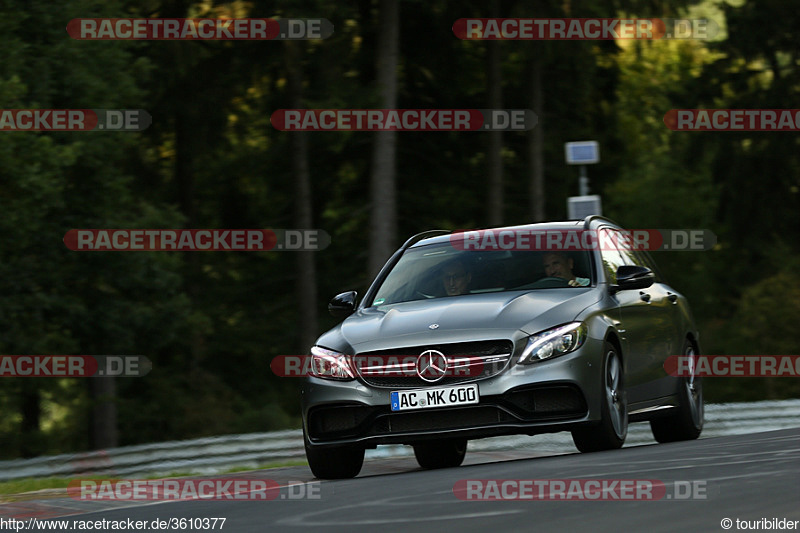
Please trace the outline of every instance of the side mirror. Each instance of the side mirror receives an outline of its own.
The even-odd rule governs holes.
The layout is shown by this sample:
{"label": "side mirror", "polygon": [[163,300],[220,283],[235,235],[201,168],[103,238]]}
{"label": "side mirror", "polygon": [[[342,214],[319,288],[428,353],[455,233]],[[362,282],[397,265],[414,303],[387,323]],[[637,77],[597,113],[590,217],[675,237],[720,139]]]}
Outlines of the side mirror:
{"label": "side mirror", "polygon": [[652,271],[647,267],[632,265],[624,265],[619,267],[616,274],[617,280],[617,284],[611,287],[616,291],[638,289],[642,289],[650,287],[654,282],[655,277]]}
{"label": "side mirror", "polygon": [[354,312],[356,307],[357,295],[357,291],[349,291],[337,295],[328,303],[328,309],[331,315],[338,318],[345,318]]}

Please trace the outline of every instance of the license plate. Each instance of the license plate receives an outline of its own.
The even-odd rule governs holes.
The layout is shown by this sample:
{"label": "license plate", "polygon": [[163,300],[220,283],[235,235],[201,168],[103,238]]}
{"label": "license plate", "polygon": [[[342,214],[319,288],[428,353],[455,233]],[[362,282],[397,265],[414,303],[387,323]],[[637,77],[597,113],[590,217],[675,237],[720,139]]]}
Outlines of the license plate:
{"label": "license plate", "polygon": [[391,392],[391,410],[396,411],[475,404],[479,403],[478,384],[469,385],[402,391]]}

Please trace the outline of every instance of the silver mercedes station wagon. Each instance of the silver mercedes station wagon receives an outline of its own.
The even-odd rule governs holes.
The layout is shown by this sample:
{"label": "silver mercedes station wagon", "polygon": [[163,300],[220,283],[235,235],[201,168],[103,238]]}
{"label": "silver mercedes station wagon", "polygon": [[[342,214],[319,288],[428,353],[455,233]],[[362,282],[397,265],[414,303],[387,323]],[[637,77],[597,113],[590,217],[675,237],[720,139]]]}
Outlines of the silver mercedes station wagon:
{"label": "silver mercedes station wagon", "polygon": [[[669,356],[683,356],[693,363],[699,352],[699,337],[686,299],[665,281],[648,253],[625,244],[625,230],[604,217],[593,216],[581,221],[555,222],[461,233],[431,231],[412,237],[391,257],[360,301],[354,291],[342,293],[329,302],[329,311],[345,320],[319,338],[311,349],[312,371],[302,386],[302,413],[306,455],[314,476],[326,479],[355,477],[361,470],[365,449],[384,444],[410,444],[421,468],[459,467],[471,439],[503,435],[569,431],[581,453],[621,448],[630,422],[649,421],[655,440],[665,442],[698,438],[703,426],[702,384],[692,371],[678,378],[664,370]],[[566,235],[570,233],[603,237],[575,247],[557,239],[531,246],[533,235]]]}

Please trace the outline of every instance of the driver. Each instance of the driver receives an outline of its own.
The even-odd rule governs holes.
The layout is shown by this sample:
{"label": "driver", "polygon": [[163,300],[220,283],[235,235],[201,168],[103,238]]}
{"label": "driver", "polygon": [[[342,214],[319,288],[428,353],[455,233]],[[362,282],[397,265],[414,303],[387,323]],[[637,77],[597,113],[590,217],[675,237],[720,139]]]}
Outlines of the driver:
{"label": "driver", "polygon": [[577,277],[572,271],[574,264],[573,259],[568,257],[564,252],[548,252],[543,257],[543,264],[546,277],[555,277],[565,279],[570,286],[588,286],[591,281],[587,278]]}
{"label": "driver", "polygon": [[454,296],[468,293],[468,286],[471,281],[471,274],[466,268],[461,260],[456,259],[448,263],[442,270],[442,281],[445,291],[448,296]]}

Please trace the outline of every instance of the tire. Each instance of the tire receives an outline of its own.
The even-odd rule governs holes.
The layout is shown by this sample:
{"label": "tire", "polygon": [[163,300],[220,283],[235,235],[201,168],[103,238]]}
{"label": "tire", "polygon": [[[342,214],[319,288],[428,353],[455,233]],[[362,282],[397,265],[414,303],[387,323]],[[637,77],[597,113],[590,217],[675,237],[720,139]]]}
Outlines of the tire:
{"label": "tire", "polygon": [[467,446],[467,439],[445,439],[417,444],[413,446],[416,459],[419,465],[424,469],[432,469],[456,467],[461,465],[465,457]]}
{"label": "tire", "polygon": [[[650,424],[653,435],[657,442],[663,443],[697,439],[702,431],[704,423],[704,412],[702,383],[701,379],[693,376],[679,378],[678,400],[679,404],[675,413],[669,416],[651,420]],[[683,354],[693,358],[693,362],[699,355],[693,344],[687,339],[684,345]],[[696,363],[692,362],[691,367],[693,370]]]}
{"label": "tire", "polygon": [[310,468],[315,477],[321,479],[345,479],[352,478],[358,475],[363,465],[365,448],[347,447],[310,446],[304,431],[304,440],[306,457]]}
{"label": "tire", "polygon": [[616,347],[606,340],[604,347],[603,370],[601,378],[601,388],[603,395],[601,406],[601,422],[592,426],[571,431],[573,440],[578,450],[584,453],[607,450],[617,449],[622,446],[627,436],[628,420],[626,396],[624,389],[624,373],[621,358]]}

